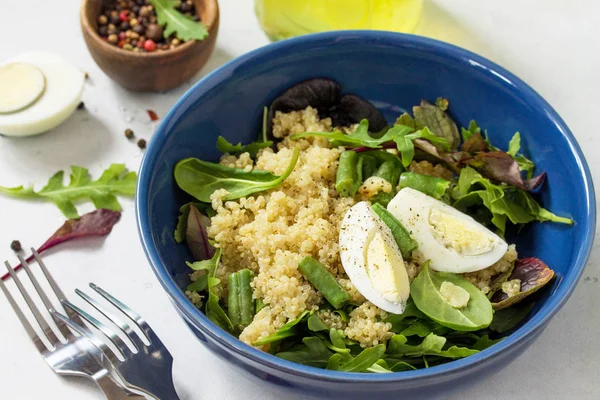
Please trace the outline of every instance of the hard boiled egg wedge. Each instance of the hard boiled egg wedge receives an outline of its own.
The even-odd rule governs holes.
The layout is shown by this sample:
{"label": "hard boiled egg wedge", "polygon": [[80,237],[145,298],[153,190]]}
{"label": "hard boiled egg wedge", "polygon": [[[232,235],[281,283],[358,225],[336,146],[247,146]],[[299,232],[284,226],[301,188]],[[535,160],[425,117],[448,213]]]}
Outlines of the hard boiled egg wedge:
{"label": "hard boiled egg wedge", "polygon": [[45,52],[33,52],[20,55],[0,66],[0,134],[11,136],[27,136],[42,133],[54,128],[66,120],[79,105],[85,79],[84,74],[69,62],[54,54]]}
{"label": "hard boiled egg wedge", "polygon": [[359,202],[347,211],[341,224],[339,239],[341,261],[346,273],[359,292],[374,305],[388,312],[395,314],[400,314],[404,311],[410,292],[410,284],[402,256],[389,228],[372,210],[369,202]]}
{"label": "hard boiled egg wedge", "polygon": [[440,201],[411,188],[402,188],[388,205],[388,211],[398,219],[418,244],[418,251],[424,260],[430,260],[430,268],[441,272],[464,273],[477,271],[488,267],[500,260],[507,250],[508,245],[504,240],[476,221],[471,217]]}

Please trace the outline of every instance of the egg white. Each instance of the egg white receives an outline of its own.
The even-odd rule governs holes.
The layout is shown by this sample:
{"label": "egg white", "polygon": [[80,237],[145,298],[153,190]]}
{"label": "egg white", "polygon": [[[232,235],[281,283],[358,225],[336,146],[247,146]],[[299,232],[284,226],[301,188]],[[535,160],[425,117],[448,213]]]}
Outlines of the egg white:
{"label": "egg white", "polygon": [[[346,273],[356,288],[365,298],[378,307],[393,314],[400,314],[404,311],[410,291],[410,287],[408,277],[401,253],[388,226],[372,211],[369,202],[359,202],[347,211],[341,224],[339,239],[341,261]],[[395,262],[389,264],[382,269],[374,272],[370,277],[368,273],[367,262],[369,246],[374,237],[380,234],[389,252],[393,252]],[[394,288],[399,298],[398,302],[387,300],[392,295],[389,291],[389,281],[383,281],[390,278],[389,274],[397,274],[398,286]]]}
{"label": "egg white", "polygon": [[79,105],[84,85],[85,77],[83,72],[79,70],[69,62],[58,55],[46,52],[33,52],[22,54],[8,61],[7,64],[14,63],[30,64],[36,67],[43,73],[45,80],[45,87],[43,92],[37,100],[22,110],[7,114],[0,114],[0,133],[9,136],[27,136],[39,134],[55,128],[67,119]]}
{"label": "egg white", "polygon": [[[398,219],[418,244],[418,254],[425,260],[430,260],[430,268],[441,272],[464,273],[477,271],[488,267],[500,260],[507,250],[508,246],[504,240],[469,216],[442,202],[411,188],[402,188],[388,205],[388,211]],[[448,227],[455,232],[463,230],[464,235],[461,245],[467,249],[461,253],[452,246],[447,246],[440,241],[440,232],[435,230],[430,222],[432,212],[435,217],[446,216],[448,220],[456,221],[461,225]],[[482,240],[478,242],[473,242],[472,237],[477,237]]]}

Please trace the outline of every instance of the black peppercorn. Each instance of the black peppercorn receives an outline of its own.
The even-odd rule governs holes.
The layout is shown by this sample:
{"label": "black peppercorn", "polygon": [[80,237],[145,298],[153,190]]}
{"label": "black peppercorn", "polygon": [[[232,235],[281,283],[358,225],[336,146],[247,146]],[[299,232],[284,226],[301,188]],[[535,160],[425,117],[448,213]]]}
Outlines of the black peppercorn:
{"label": "black peppercorn", "polygon": [[126,137],[126,138],[131,139],[134,137],[134,133],[131,129],[127,128],[129,129],[126,129],[124,133]]}
{"label": "black peppercorn", "polygon": [[144,25],[138,24],[134,26],[133,26],[132,30],[136,33],[140,35],[144,33],[145,31],[145,27],[143,26]]}
{"label": "black peppercorn", "polygon": [[103,25],[98,28],[98,34],[102,36],[107,36],[108,34],[108,27]]}
{"label": "black peppercorn", "polygon": [[127,21],[122,21],[120,25],[120,29],[123,31],[130,29],[130,23]]}
{"label": "black peppercorn", "polygon": [[80,110],[85,108],[85,105],[83,101],[81,101],[78,106],[77,109]]}
{"label": "black peppercorn", "polygon": [[151,24],[146,28],[145,35],[146,37],[156,42],[160,41],[162,38],[163,34],[163,30],[159,25],[155,24]]}
{"label": "black peppercorn", "polygon": [[139,139],[137,143],[137,146],[141,149],[145,149],[147,144],[146,140],[142,139]]}
{"label": "black peppercorn", "polygon": [[179,8],[180,12],[184,13],[187,12],[191,11],[191,6],[188,4],[184,2],[183,1]]}
{"label": "black peppercorn", "polygon": [[120,25],[121,21],[120,17],[119,17],[118,13],[111,13],[109,21],[116,26],[116,25]]}
{"label": "black peppercorn", "polygon": [[13,240],[11,243],[11,249],[16,252],[20,252],[22,250],[22,246],[19,240]]}

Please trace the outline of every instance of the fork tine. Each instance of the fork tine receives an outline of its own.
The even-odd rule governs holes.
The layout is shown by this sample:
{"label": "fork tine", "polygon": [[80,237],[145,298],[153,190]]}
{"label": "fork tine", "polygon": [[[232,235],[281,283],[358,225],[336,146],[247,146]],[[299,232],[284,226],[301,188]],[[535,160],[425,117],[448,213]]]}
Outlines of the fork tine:
{"label": "fork tine", "polygon": [[20,308],[16,302],[8,289],[2,280],[0,278],[0,288],[6,297],[10,304],[13,309],[17,315],[21,323],[31,339],[40,352],[49,350],[31,325],[28,320],[22,312]]}
{"label": "fork tine", "polygon": [[[63,305],[71,310],[76,313],[106,336],[107,339],[114,344],[121,353],[120,355],[126,357],[132,354],[127,346],[120,337],[113,332],[105,325],[94,317],[72,303],[67,300],[63,300]],[[109,350],[111,354],[115,353],[107,346],[103,346],[102,351],[110,357],[106,350]]]}
{"label": "fork tine", "polygon": [[[40,285],[37,279],[32,272],[28,262],[19,254],[17,256],[20,262],[37,292],[47,310],[50,311],[54,309],[54,307],[47,295]],[[67,327],[62,321],[51,314],[51,315],[59,330],[65,340],[70,336],[70,332]]]}
{"label": "fork tine", "polygon": [[127,324],[110,312],[93,298],[88,295],[84,292],[76,288],[75,292],[82,298],[97,310],[103,315],[117,326],[122,332],[130,338],[134,346],[136,351],[140,351],[140,346],[143,346],[144,344],[139,337],[134,335],[134,330]]}
{"label": "fork tine", "polygon": [[89,286],[112,304],[124,314],[133,322],[138,326],[143,333],[148,342],[151,343],[151,340],[147,333],[147,329],[149,331],[151,330],[149,326],[141,316],[131,309],[126,305],[104,290],[93,283],[90,283]]}
{"label": "fork tine", "polygon": [[6,260],[5,264],[11,277],[15,283],[18,289],[41,328],[45,336],[52,346],[54,346],[60,342],[52,329],[48,324],[31,298],[25,289],[20,280],[11,266]]}
{"label": "fork tine", "polygon": [[70,319],[74,321],[80,325],[83,325],[83,321],[78,317],[80,316],[69,309],[66,309],[63,305],[63,301],[67,300],[66,297],[56,282],[38,253],[35,248],[31,248],[32,253],[35,259],[43,273],[50,285],[55,295],[61,303],[61,307],[65,313]]}
{"label": "fork tine", "polygon": [[[69,327],[82,336],[86,338],[92,342],[98,349],[102,350],[102,347],[106,345],[101,342],[98,338],[87,329],[81,326],[70,319],[64,315],[55,310],[50,311],[52,315],[59,319]],[[102,351],[105,355],[107,354],[103,351]]]}

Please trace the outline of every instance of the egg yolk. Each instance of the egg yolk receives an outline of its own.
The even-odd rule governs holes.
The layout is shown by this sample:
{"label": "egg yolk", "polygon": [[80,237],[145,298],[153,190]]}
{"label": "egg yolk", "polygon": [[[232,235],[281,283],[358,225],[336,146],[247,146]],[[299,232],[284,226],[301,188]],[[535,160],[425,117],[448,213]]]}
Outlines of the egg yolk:
{"label": "egg yolk", "polygon": [[369,279],[374,289],[379,292],[384,299],[393,303],[401,303],[404,299],[403,293],[409,293],[408,281],[401,279],[401,268],[404,268],[404,262],[398,252],[388,246],[381,232],[375,232],[368,245],[365,263]]}
{"label": "egg yolk", "polygon": [[494,247],[495,242],[493,237],[490,237],[487,233],[477,229],[472,223],[434,208],[431,208],[429,216],[429,224],[433,236],[440,244],[446,248],[451,249],[462,255],[471,256],[479,255],[491,251]]}

